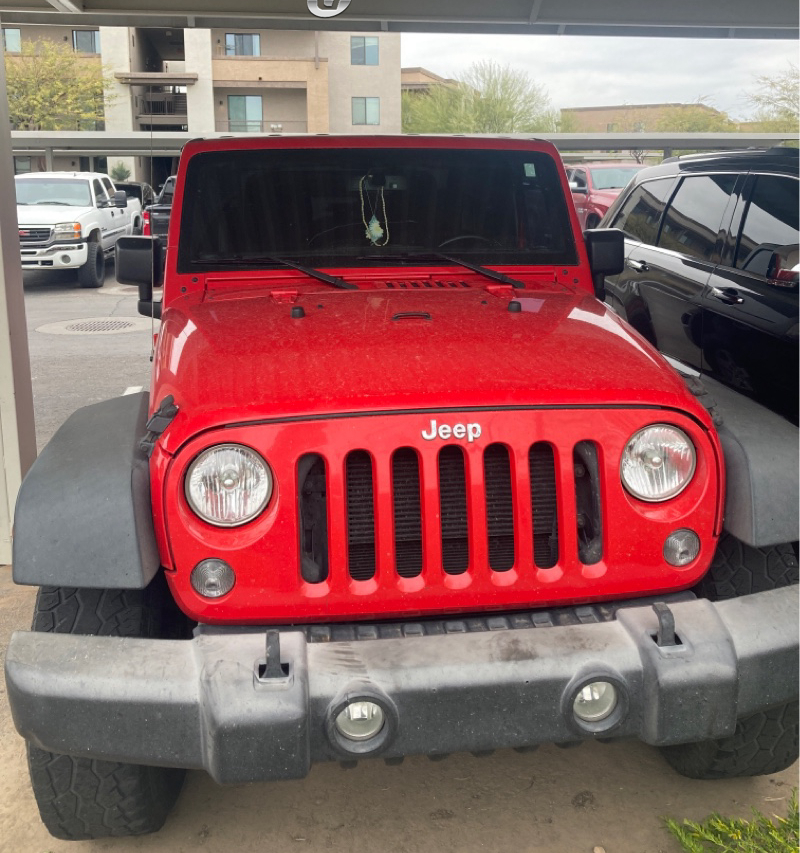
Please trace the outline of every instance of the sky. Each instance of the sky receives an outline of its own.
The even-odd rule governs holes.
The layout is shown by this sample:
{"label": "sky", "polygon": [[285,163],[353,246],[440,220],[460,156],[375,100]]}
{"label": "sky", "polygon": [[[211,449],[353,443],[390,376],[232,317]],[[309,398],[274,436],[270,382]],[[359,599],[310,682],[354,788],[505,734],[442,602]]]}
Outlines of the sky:
{"label": "sky", "polygon": [[746,101],[745,93],[755,88],[755,78],[761,75],[774,75],[786,70],[789,62],[798,64],[798,42],[782,40],[746,40],[609,37],[404,34],[401,43],[403,67],[421,66],[443,77],[455,77],[475,61],[489,59],[528,73],[534,81],[544,87],[554,108],[655,103],[688,103],[704,97],[709,105],[728,113],[732,119],[743,120],[751,116],[752,108]]}

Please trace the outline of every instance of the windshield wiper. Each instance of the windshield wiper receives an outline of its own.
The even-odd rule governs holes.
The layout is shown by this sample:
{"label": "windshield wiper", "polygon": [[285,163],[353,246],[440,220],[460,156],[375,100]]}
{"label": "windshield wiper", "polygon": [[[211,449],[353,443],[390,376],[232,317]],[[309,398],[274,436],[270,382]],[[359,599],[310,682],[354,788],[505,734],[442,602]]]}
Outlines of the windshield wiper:
{"label": "windshield wiper", "polygon": [[40,205],[53,205],[70,206],[74,206],[69,203],[60,201],[38,201],[33,204]]}
{"label": "windshield wiper", "polygon": [[500,272],[448,255],[434,252],[435,253],[411,253],[396,255],[374,255],[360,256],[357,260],[381,261],[385,260],[394,261],[410,261],[441,260],[464,267],[493,280],[508,284],[516,288],[526,288],[523,283]]}
{"label": "windshield wiper", "polygon": [[230,265],[237,263],[261,263],[266,262],[286,266],[304,273],[309,276],[332,286],[342,289],[359,289],[356,285],[349,283],[338,277],[332,276],[318,270],[295,263],[284,258],[267,255],[265,256],[233,256],[225,258],[216,258],[193,261],[194,264]]}

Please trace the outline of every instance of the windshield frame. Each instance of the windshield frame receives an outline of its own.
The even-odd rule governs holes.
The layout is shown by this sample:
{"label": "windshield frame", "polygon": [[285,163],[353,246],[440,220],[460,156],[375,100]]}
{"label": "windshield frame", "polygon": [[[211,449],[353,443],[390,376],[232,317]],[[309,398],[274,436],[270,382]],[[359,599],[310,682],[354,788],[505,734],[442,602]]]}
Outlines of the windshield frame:
{"label": "windshield frame", "polygon": [[[317,268],[375,268],[376,255],[386,254],[386,266],[409,266],[410,255],[443,254],[459,257],[479,265],[548,266],[576,265],[579,259],[559,163],[542,145],[479,145],[436,139],[437,145],[392,145],[392,138],[376,137],[359,145],[273,145],[271,140],[256,139],[250,146],[222,147],[197,151],[183,163],[177,186],[189,191],[191,198],[176,197],[180,227],[173,230],[178,234],[177,269],[178,274],[253,270],[281,266],[268,261],[270,257],[288,259]],[[374,211],[379,192],[372,182],[370,164],[386,162],[414,165],[419,171],[432,163],[451,163],[456,158],[476,159],[503,169],[509,164],[536,163],[534,174],[518,172],[513,179],[524,183],[545,180],[556,237],[561,242],[556,251],[535,251],[528,246],[490,245],[487,239],[464,240],[464,246],[458,245],[459,237],[451,244],[389,242],[383,245],[371,244],[358,214],[357,184],[353,182],[361,172],[370,176],[365,185]],[[227,202],[215,202],[235,174],[243,181],[242,170],[253,170],[258,162],[267,163],[264,170],[283,179],[293,167],[298,174],[313,161],[328,162],[330,171],[336,166],[347,177],[349,211],[347,241],[312,251],[301,245],[251,245],[247,251],[217,251],[221,247],[200,236],[203,220],[210,222],[209,231],[230,214],[223,213],[225,203],[235,218],[245,192],[231,189]],[[291,205],[301,205],[302,191],[286,191],[281,204],[264,201],[262,211],[280,210],[278,216],[299,218]],[[399,183],[391,187],[387,178],[384,198],[402,188]],[[309,238],[309,242],[326,233],[324,228]],[[352,171],[353,161],[365,165]],[[395,203],[387,201],[387,212]],[[390,228],[394,221],[388,212]],[[412,181],[412,172],[404,173]]]}

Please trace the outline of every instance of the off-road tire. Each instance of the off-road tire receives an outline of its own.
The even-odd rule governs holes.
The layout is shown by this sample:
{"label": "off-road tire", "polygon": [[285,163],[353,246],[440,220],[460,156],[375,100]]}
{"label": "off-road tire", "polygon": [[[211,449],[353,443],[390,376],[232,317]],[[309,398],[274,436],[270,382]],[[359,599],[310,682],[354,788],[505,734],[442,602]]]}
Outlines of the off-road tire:
{"label": "off-road tire", "polygon": [[722,534],[709,570],[693,590],[698,596],[714,601],[725,600],[741,596],[787,586],[798,583],[799,573],[798,563],[792,544],[784,544],[761,548],[749,546],[727,533]]}
{"label": "off-road tire", "polygon": [[[28,760],[32,785],[43,823],[54,837],[67,840],[93,839],[112,836],[131,836],[154,832],[162,827],[181,790],[185,773],[182,769],[160,768],[51,753],[28,744]],[[175,605],[167,589],[163,574],[159,573],[145,590],[107,590],[42,587],[37,596],[32,631],[105,636],[186,638],[192,626]]]}
{"label": "off-road tire", "polygon": [[78,269],[78,281],[81,287],[86,288],[98,288],[103,285],[105,277],[105,260],[102,246],[97,241],[90,241],[87,245],[87,262]]}
{"label": "off-road tire", "polygon": [[[664,747],[660,749],[668,763],[681,775],[698,779],[716,779],[773,774],[788,768],[798,758],[798,705],[797,701],[781,705],[739,720],[733,735],[721,739]],[[798,583],[798,563],[792,544],[760,548],[748,546],[729,534],[723,534],[708,573],[694,589],[698,596],[714,600],[722,600],[787,586]]]}
{"label": "off-road tire", "polygon": [[740,720],[733,735],[722,739],[673,746],[661,747],[661,751],[668,763],[681,775],[692,778],[708,780],[774,774],[791,766],[798,756],[798,702],[791,702]]}

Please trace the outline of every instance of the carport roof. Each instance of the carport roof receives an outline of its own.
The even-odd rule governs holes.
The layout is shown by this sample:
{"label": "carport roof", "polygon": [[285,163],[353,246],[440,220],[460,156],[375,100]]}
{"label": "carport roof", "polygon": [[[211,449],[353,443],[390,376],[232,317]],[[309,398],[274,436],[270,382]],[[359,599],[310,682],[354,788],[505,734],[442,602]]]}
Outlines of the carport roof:
{"label": "carport roof", "polygon": [[45,23],[77,25],[176,27],[222,27],[231,26],[300,29],[327,29],[402,32],[512,33],[612,36],[626,35],[643,36],[725,38],[798,38],[798,5],[790,0],[669,0],[663,3],[652,0],[455,0],[354,0],[338,16],[321,19],[310,14],[305,0],[229,0],[224,5],[217,0],[14,0],[0,3],[2,23]]}

